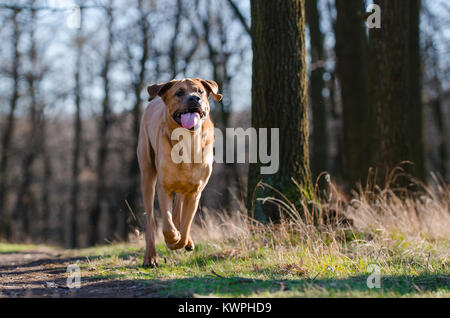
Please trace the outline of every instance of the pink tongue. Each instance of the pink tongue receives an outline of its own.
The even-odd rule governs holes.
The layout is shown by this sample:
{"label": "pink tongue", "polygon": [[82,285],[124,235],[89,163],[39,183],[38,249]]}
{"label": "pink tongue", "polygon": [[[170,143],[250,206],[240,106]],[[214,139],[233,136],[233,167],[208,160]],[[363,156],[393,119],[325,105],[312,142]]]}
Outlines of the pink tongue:
{"label": "pink tongue", "polygon": [[183,127],[187,129],[191,129],[197,125],[200,120],[200,115],[197,113],[188,113],[181,115],[181,123]]}

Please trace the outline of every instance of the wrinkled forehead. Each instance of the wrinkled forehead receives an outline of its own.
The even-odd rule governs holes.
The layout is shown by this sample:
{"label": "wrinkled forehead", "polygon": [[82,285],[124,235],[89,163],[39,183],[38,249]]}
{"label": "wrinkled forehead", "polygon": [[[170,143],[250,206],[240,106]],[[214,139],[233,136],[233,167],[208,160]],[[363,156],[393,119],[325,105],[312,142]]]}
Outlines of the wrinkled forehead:
{"label": "wrinkled forehead", "polygon": [[194,79],[185,79],[176,82],[175,85],[172,86],[171,91],[175,92],[179,90],[179,89],[183,89],[188,92],[193,91],[197,91],[199,87],[200,88],[203,89],[203,86],[200,80]]}

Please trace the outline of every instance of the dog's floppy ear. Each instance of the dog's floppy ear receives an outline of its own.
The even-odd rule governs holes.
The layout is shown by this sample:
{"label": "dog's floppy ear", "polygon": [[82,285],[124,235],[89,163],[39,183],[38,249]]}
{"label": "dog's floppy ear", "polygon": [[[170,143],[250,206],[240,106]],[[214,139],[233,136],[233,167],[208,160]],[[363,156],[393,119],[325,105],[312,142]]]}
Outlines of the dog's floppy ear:
{"label": "dog's floppy ear", "polygon": [[147,101],[151,101],[157,96],[161,96],[161,98],[164,94],[166,92],[178,81],[176,80],[172,80],[172,81],[164,83],[160,83],[152,85],[147,87],[147,90],[149,94],[149,100]]}
{"label": "dog's floppy ear", "polygon": [[218,85],[215,81],[209,80],[201,80],[202,85],[208,90],[208,95],[212,93],[214,97],[214,100],[218,102],[218,101],[222,100],[222,97],[224,97],[220,94],[218,94]]}

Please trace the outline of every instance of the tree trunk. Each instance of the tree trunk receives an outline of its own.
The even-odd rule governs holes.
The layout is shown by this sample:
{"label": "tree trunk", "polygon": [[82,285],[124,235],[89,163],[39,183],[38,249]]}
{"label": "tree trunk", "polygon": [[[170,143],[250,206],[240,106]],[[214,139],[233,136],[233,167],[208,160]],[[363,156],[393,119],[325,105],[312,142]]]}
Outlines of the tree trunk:
{"label": "tree trunk", "polygon": [[431,111],[433,116],[433,120],[438,134],[437,139],[437,153],[436,168],[441,177],[445,182],[450,183],[450,175],[447,168],[447,164],[449,163],[448,136],[449,127],[448,120],[450,119],[445,110],[446,106],[443,85],[442,86],[441,72],[445,73],[446,72],[441,70],[441,62],[438,49],[436,46],[436,40],[431,36],[427,35],[425,42],[426,53],[429,61],[428,67],[430,72],[429,79],[432,92],[430,95],[427,107],[431,107]]}
{"label": "tree trunk", "polygon": [[31,229],[30,229],[32,217],[35,213],[34,205],[35,207],[35,201],[33,196],[30,190],[30,186],[32,181],[33,173],[32,175],[31,167],[36,158],[36,154],[34,150],[30,150],[25,156],[21,165],[21,169],[23,172],[17,194],[17,201],[14,209],[13,218],[16,224],[20,224],[20,231],[16,231],[14,234],[14,240],[24,242],[26,238],[29,238],[30,236]]}
{"label": "tree trunk", "polygon": [[[264,175],[260,173],[261,162],[250,165],[249,172],[248,198],[250,207],[254,204],[254,212],[256,217],[260,217],[262,211],[269,220],[278,221],[281,215],[276,207],[267,205],[263,207],[253,201],[255,188],[259,181],[267,183],[281,191],[291,200],[297,204],[300,197],[298,189],[290,178],[295,179],[304,189],[307,193],[311,194],[311,187],[308,146],[307,89],[304,0],[287,1],[283,0],[264,1],[260,0],[251,0],[253,46],[252,105],[252,126],[257,129],[262,128],[279,128],[279,169],[277,173]],[[260,190],[256,191],[256,197],[268,196],[269,192]],[[271,136],[268,140],[269,150]]]}
{"label": "tree trunk", "polygon": [[[102,115],[99,122],[98,131],[99,146],[97,150],[97,169],[98,178],[96,188],[96,201],[91,211],[90,216],[91,229],[89,232],[89,244],[94,245],[98,243],[99,235],[99,221],[103,206],[107,203],[106,197],[107,191],[106,174],[106,164],[109,150],[108,145],[108,136],[111,122],[110,91],[110,82],[109,78],[112,61],[111,53],[113,44],[113,24],[114,22],[112,4],[110,0],[109,6],[106,8],[108,23],[108,39],[103,68],[101,74],[103,81],[103,87],[104,95],[102,105]],[[112,238],[116,229],[117,220],[116,218],[115,211],[109,210],[108,238]]]}
{"label": "tree trunk", "polygon": [[448,131],[446,127],[445,116],[445,112],[443,108],[442,99],[442,95],[438,95],[431,103],[432,111],[434,119],[436,123],[439,134],[438,153],[439,158],[438,163],[438,169],[439,173],[444,181],[448,183],[450,182],[450,178],[447,166],[449,159],[449,152],[447,146],[448,141],[447,136]]}
{"label": "tree trunk", "polygon": [[80,12],[80,27],[77,32],[76,41],[77,53],[75,69],[75,85],[74,94],[76,111],[75,109],[74,124],[74,134],[72,160],[72,182],[70,200],[71,205],[68,211],[67,221],[66,244],[69,248],[73,248],[77,247],[77,224],[78,202],[78,198],[80,189],[79,178],[79,163],[81,151],[82,135],[81,109],[82,97],[81,76],[82,58],[84,42],[83,35],[83,10],[81,7]]}
{"label": "tree trunk", "polygon": [[170,63],[170,67],[171,79],[175,79],[178,73],[178,57],[177,42],[180,31],[180,26],[182,21],[183,7],[183,0],[177,0],[177,7],[175,17],[174,33],[171,41],[169,53]]}
{"label": "tree trunk", "polygon": [[51,187],[50,183],[52,178],[52,161],[51,157],[49,153],[47,141],[47,122],[44,116],[43,121],[41,127],[41,141],[42,149],[41,151],[43,163],[43,170],[42,193],[42,229],[41,229],[43,237],[43,242],[49,242],[52,230],[52,223],[50,209],[51,209],[50,200]]}
{"label": "tree trunk", "polygon": [[[147,73],[146,64],[149,54],[150,48],[149,44],[150,34],[149,26],[147,20],[147,15],[144,11],[143,6],[143,0],[138,0],[138,6],[141,16],[138,23],[141,37],[142,55],[139,62],[139,68],[138,75],[133,84],[134,90],[135,103],[132,110],[133,124],[133,138],[134,142],[132,150],[134,155],[136,152],[138,141],[141,116],[142,112],[141,101],[141,90]],[[129,165],[129,185],[127,193],[127,200],[132,208],[138,206],[139,197],[140,175],[137,156],[133,155],[132,159]],[[130,215],[128,207],[125,205],[124,209],[128,213],[124,213],[123,226],[121,233],[121,237],[123,240],[127,240],[132,228]]]}
{"label": "tree trunk", "polygon": [[325,85],[323,76],[325,68],[325,57],[323,41],[323,35],[320,26],[320,15],[317,7],[318,3],[317,0],[305,0],[305,8],[307,23],[309,28],[310,40],[311,63],[310,84],[310,92],[313,128],[312,133],[312,140],[311,167],[314,180],[323,172],[329,170],[328,162],[329,140],[327,131],[327,120],[328,116],[323,92]]}
{"label": "tree trunk", "polygon": [[407,113],[408,117],[408,126],[409,130],[408,135],[410,139],[410,159],[414,164],[411,170],[414,176],[423,181],[427,179],[426,169],[424,143],[423,107],[422,98],[422,81],[420,35],[420,22],[421,0],[410,0],[410,8],[409,51],[410,55],[409,62],[410,67],[409,71],[410,85],[410,107]]}
{"label": "tree trunk", "polygon": [[40,150],[40,123],[42,115],[38,105],[38,98],[37,100],[40,79],[39,70],[36,70],[37,58],[35,32],[36,22],[36,12],[32,10],[29,24],[30,26],[30,47],[28,55],[31,67],[30,71],[25,76],[28,86],[28,90],[30,98],[29,113],[29,123],[30,127],[25,148],[25,152],[21,166],[22,176],[19,188],[18,188],[16,205],[13,214],[14,219],[21,224],[21,233],[16,233],[20,239],[29,238],[31,234],[31,226],[38,222],[30,222],[37,219],[35,199],[30,188],[33,180],[33,174],[32,167],[37,157]]}
{"label": "tree trunk", "polygon": [[21,35],[21,31],[19,27],[18,16],[19,11],[14,11],[12,19],[14,29],[12,39],[12,45],[13,49],[12,54],[12,74],[13,86],[8,117],[5,129],[2,136],[2,147],[0,161],[0,237],[9,237],[10,233],[10,229],[9,218],[6,209],[6,200],[8,189],[8,176],[10,148],[15,125],[15,113],[19,97],[19,73],[20,55],[18,47],[19,40]]}
{"label": "tree trunk", "polygon": [[366,31],[364,24],[364,17],[365,9],[363,0],[336,0],[337,17],[336,22],[336,43],[335,48],[337,63],[337,75],[340,85],[343,114],[344,155],[345,167],[345,175],[349,185],[353,187],[358,183],[364,181],[369,167],[369,135],[367,127],[368,123],[369,108],[368,93],[369,89],[368,82],[368,49]]}
{"label": "tree trunk", "polygon": [[410,141],[407,136],[408,131],[407,124],[407,112],[411,111],[408,107],[410,103],[409,59],[409,15],[410,1],[398,0],[378,0],[374,2],[381,7],[381,29],[373,28],[370,32],[370,55],[371,95],[372,145],[372,162],[377,174],[377,184],[383,187],[389,181],[387,177],[390,172],[403,161],[408,159]]}
{"label": "tree trunk", "polygon": [[[204,37],[208,51],[208,56],[212,67],[214,79],[225,97],[230,93],[230,77],[227,70],[227,65],[231,54],[224,50],[227,46],[226,37],[223,18],[219,17],[215,19],[210,8],[211,4],[209,1],[207,4],[207,15],[203,20]],[[228,163],[223,157],[224,167],[223,175],[224,181],[224,186],[222,198],[220,204],[228,211],[232,211],[233,206],[232,190],[236,184],[237,192],[240,193],[239,174],[236,163]],[[231,99],[226,97],[217,103],[216,102],[215,112],[218,116],[214,117],[219,120],[215,126],[223,131],[230,125],[230,118],[232,110]],[[218,30],[216,36],[212,35],[213,27],[213,21],[215,21]],[[219,45],[215,48],[214,43],[215,37],[220,39]],[[224,155],[227,151],[225,147]],[[226,147],[226,141],[224,146]]]}

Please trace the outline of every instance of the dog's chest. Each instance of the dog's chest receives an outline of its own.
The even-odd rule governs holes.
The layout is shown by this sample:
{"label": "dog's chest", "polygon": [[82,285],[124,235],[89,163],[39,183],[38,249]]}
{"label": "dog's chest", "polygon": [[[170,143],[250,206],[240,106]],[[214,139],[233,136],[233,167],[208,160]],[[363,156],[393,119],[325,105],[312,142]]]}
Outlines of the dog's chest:
{"label": "dog's chest", "polygon": [[182,141],[172,141],[168,138],[160,138],[156,146],[157,151],[156,164],[158,178],[158,182],[161,182],[168,191],[178,193],[194,193],[202,191],[206,185],[212,172],[213,156],[213,142],[208,142],[207,145],[201,135],[194,135],[196,136],[187,143],[183,141],[188,139],[182,138]]}
{"label": "dog's chest", "polygon": [[187,164],[183,163],[179,164],[168,163],[161,165],[162,171],[161,179],[164,184],[165,188],[172,192],[179,193],[194,193],[202,191],[209,179],[212,169],[210,165],[206,164]]}

